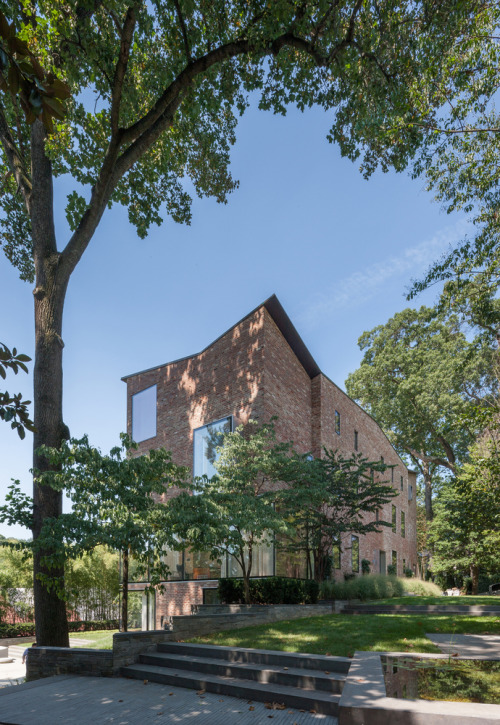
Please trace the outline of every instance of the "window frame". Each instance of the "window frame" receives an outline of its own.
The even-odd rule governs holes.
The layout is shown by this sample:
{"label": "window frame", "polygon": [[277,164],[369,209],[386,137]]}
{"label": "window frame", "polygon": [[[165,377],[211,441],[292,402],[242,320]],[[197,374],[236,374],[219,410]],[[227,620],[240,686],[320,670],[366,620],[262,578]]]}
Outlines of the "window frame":
{"label": "window frame", "polygon": [[397,533],[397,508],[393,503],[392,505],[392,531],[393,533]]}
{"label": "window frame", "polygon": [[[136,443],[142,443],[142,442],[156,437],[158,433],[158,427],[157,423],[158,413],[158,384],[154,383],[138,391],[131,396],[131,428],[132,440]],[[155,391],[154,416],[154,435],[147,436],[139,439],[134,436],[134,400],[137,400],[138,396],[142,395],[148,391],[152,390],[154,387]]]}
{"label": "window frame", "polygon": [[336,434],[340,436],[341,434],[341,416],[340,412],[335,409],[334,418],[334,429]]}
{"label": "window frame", "polygon": [[[351,568],[353,573],[359,573],[360,569],[360,554],[359,537],[355,535],[351,535]],[[354,563],[354,555],[355,549],[357,552],[357,558],[356,569]]]}
{"label": "window frame", "polygon": [[406,526],[405,511],[401,510],[401,536],[402,538],[406,538]]}
{"label": "window frame", "polygon": [[193,477],[196,477],[195,468],[195,435],[197,432],[216,424],[230,419],[230,433],[234,432],[234,418],[233,414],[229,414],[229,415],[219,418],[196,428],[192,429],[192,440],[193,444],[192,459],[192,465]]}

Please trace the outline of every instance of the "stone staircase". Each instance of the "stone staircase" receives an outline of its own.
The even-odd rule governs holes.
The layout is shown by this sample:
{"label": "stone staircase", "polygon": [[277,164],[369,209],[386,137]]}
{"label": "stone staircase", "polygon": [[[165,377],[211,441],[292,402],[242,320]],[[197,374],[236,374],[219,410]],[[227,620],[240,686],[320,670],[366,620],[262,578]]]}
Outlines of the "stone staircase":
{"label": "stone staircase", "polygon": [[122,676],[175,686],[207,691],[223,695],[276,704],[323,714],[337,716],[340,697],[350,665],[349,658],[293,653],[173,642],[156,645],[156,651],[140,655],[138,663],[121,668]]}

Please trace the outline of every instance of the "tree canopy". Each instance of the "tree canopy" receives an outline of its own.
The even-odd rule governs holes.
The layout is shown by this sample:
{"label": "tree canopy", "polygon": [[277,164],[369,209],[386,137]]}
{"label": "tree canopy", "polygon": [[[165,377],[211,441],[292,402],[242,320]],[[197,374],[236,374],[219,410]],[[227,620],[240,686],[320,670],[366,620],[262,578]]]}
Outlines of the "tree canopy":
{"label": "tree canopy", "polygon": [[460,329],[457,317],[439,315],[434,308],[422,307],[418,310],[408,309],[396,314],[387,323],[361,335],[358,346],[365,352],[360,368],[346,379],[347,392],[370,412],[383,428],[398,451],[420,466],[426,482],[426,505],[428,518],[432,518],[431,490],[432,472],[441,466],[455,474],[459,462],[465,460],[470,446],[482,428],[475,416],[477,406],[486,397],[495,397],[496,381],[493,372],[494,350],[484,341],[469,342]]}
{"label": "tree canopy", "polygon": [[[291,0],[204,0],[194,4],[188,0],[155,0],[151,2],[38,0],[30,3],[2,0],[0,8],[13,28],[0,27],[2,71],[9,67],[0,114],[1,173],[5,192],[0,198],[0,245],[23,279],[35,281],[34,468],[41,471],[51,467],[46,458],[35,453],[44,445],[56,450],[70,435],[62,415],[63,310],[69,279],[93,237],[107,207],[123,204],[140,238],[167,214],[178,222],[190,222],[190,199],[185,182],[192,183],[195,192],[224,202],[238,182],[230,176],[229,161],[238,118],[254,93],[261,108],[283,114],[290,103],[303,110],[315,104],[332,114],[329,136],[349,158],[362,157],[366,175],[378,167],[404,169],[446,101],[467,92],[469,73],[488,90],[489,66],[477,68],[477,44],[485,45],[497,24],[496,6],[486,0],[392,1],[302,2]],[[68,638],[64,609],[41,584],[47,574],[37,554],[34,559],[37,642],[67,646]],[[38,539],[46,518],[56,518],[61,512],[61,492],[34,483],[33,537]],[[69,183],[64,212],[71,231],[68,239],[56,239],[53,182],[59,176]],[[18,104],[28,116],[25,124]],[[25,62],[22,79],[17,72]]]}

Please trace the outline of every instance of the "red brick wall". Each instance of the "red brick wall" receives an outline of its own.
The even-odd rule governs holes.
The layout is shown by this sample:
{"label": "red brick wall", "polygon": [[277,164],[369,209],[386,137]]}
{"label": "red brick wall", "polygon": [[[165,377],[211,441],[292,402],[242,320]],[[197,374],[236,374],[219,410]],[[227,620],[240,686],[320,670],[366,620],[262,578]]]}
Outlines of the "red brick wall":
{"label": "red brick wall", "polygon": [[205,580],[203,583],[195,581],[175,582],[171,582],[166,585],[167,591],[165,595],[156,594],[156,629],[162,628],[162,622],[174,615],[187,615],[191,614],[191,605],[199,605],[203,604],[203,588],[215,588],[219,585],[217,581],[209,581]]}
{"label": "red brick wall", "polygon": [[[398,552],[398,574],[402,574],[402,559],[414,568],[416,564],[416,527],[415,476],[408,471],[375,421],[324,375],[320,374],[311,380],[266,308],[261,307],[219,338],[201,353],[127,378],[127,428],[131,434],[131,399],[134,394],[152,385],[157,384],[157,436],[139,444],[138,456],[153,447],[164,447],[172,452],[174,462],[192,467],[193,451],[193,431],[197,428],[232,414],[237,425],[252,418],[266,423],[274,415],[279,416],[276,426],[278,437],[283,440],[292,440],[297,450],[321,455],[323,447],[339,451],[348,457],[354,451],[354,430],[358,431],[359,452],[371,460],[379,460],[382,455],[386,463],[394,466],[394,486],[399,494],[393,501],[397,509],[397,534],[388,527],[360,538],[360,560],[366,558],[372,562],[372,571],[378,571],[379,550],[386,550],[386,562],[390,564],[393,550]],[[191,605],[202,602],[202,586],[197,582],[167,583],[168,594],[157,597],[158,623],[162,615],[189,613]],[[351,571],[350,535],[343,540],[342,571]],[[380,513],[380,519],[390,521],[392,510],[389,503]],[[406,515],[406,538],[400,536],[402,509]],[[341,415],[341,434],[335,433],[335,410]],[[413,485],[413,501],[408,501],[408,478]],[[400,475],[404,478],[404,491],[400,491]],[[384,478],[392,477],[389,470]]]}

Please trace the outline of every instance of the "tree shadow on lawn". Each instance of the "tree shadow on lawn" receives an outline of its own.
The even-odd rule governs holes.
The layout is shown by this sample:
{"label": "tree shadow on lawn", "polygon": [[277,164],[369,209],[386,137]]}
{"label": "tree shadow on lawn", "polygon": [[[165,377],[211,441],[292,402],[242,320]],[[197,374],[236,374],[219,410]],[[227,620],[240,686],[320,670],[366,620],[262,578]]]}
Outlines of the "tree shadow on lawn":
{"label": "tree shadow on lawn", "polygon": [[217,633],[208,637],[201,637],[191,640],[195,642],[237,647],[243,647],[339,656],[352,656],[356,650],[440,653],[439,649],[425,636],[426,632],[485,634],[500,634],[500,618],[490,617],[395,615],[345,615],[333,614],[318,617],[287,621],[232,631]]}

